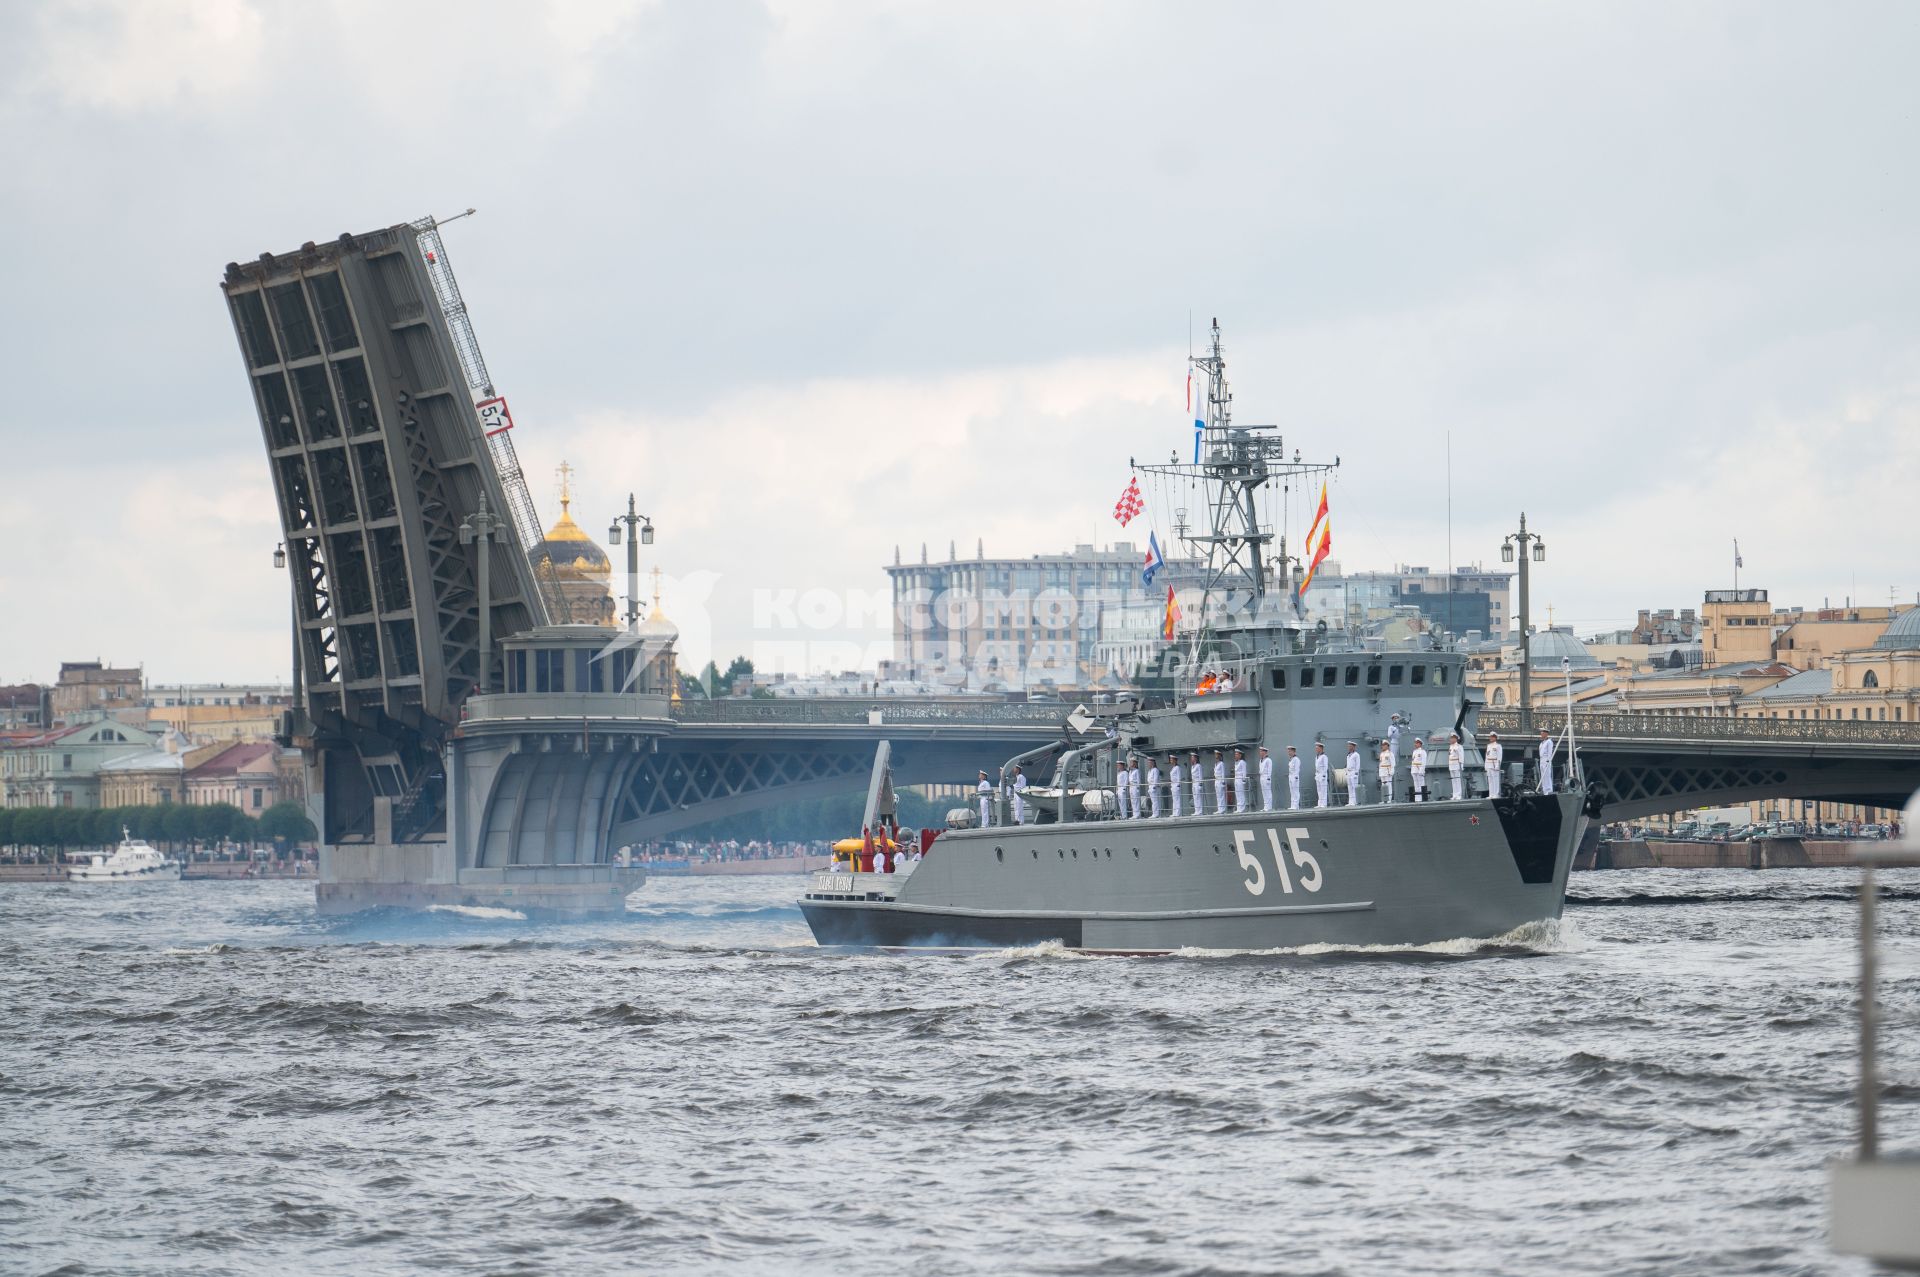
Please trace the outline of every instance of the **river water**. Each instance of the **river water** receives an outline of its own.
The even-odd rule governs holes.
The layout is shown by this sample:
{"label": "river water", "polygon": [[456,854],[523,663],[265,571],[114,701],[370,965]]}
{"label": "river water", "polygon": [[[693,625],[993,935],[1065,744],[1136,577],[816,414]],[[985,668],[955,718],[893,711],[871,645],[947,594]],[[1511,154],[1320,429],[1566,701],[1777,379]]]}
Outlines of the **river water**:
{"label": "river water", "polygon": [[[1577,875],[1566,922],[1521,944],[1399,952],[1084,959],[1052,950],[903,956],[817,951],[793,902],[798,878],[653,880],[623,921],[567,925],[451,913],[318,919],[306,884],[199,882],[136,888],[0,885],[0,1271],[28,1273],[744,1272],[751,1273],[1860,1273],[1825,1248],[1823,1163],[1846,1148],[1853,1126],[1855,911],[1850,871],[1644,871]],[[1920,871],[1895,872],[1883,913],[1889,1144],[1920,1150]]]}

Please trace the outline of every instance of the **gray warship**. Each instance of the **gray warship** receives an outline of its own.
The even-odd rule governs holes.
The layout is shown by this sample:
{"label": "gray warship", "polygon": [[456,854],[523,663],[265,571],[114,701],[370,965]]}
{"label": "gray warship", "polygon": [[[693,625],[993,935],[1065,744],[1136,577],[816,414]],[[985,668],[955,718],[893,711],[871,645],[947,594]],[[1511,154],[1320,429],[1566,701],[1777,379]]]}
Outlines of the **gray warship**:
{"label": "gray warship", "polygon": [[[1234,425],[1217,320],[1210,352],[1193,361],[1205,375],[1207,402],[1195,461],[1135,468],[1205,490],[1211,518],[1183,539],[1206,552],[1204,616],[1175,676],[1170,705],[1149,709],[1132,700],[1064,729],[1061,740],[1006,761],[980,821],[974,808],[957,809],[921,859],[889,873],[833,870],[812,874],[799,905],[818,943],[832,946],[966,948],[1059,944],[1070,949],[1109,953],[1416,945],[1497,938],[1562,915],[1571,861],[1593,811],[1571,740],[1559,752],[1565,772],[1551,793],[1519,760],[1505,763],[1493,798],[1459,651],[1364,640],[1307,627],[1294,602],[1284,541],[1261,525],[1260,491],[1334,467],[1289,456],[1277,427]],[[1121,817],[1114,772],[1129,757],[1188,759],[1196,751],[1208,762],[1201,811],[1184,801],[1177,816],[1164,775],[1155,815]],[[1249,802],[1218,803],[1211,768],[1215,750],[1255,755],[1262,745],[1275,757],[1274,807],[1266,810],[1255,778]],[[1334,755],[1334,805],[1316,806],[1311,760],[1316,743]],[[1426,800],[1412,802],[1412,732],[1440,741],[1427,755]],[[1304,806],[1293,809],[1283,759],[1290,744],[1303,756]],[[1456,732],[1462,741],[1467,791],[1454,799],[1445,741]],[[1350,806],[1343,754],[1356,741],[1364,762]],[[1374,759],[1397,736],[1392,775],[1383,789]],[[1012,792],[1008,777],[1046,773],[1046,785]]]}

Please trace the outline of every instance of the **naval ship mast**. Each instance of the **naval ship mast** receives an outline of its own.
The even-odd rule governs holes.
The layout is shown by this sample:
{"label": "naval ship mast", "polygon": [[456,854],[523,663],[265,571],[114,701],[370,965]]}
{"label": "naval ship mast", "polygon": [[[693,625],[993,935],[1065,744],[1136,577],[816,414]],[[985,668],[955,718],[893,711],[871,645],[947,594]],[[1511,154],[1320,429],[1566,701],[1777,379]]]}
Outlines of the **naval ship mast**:
{"label": "naval ship mast", "polygon": [[[1193,367],[1205,374],[1206,408],[1194,463],[1143,464],[1136,468],[1152,475],[1203,482],[1209,497],[1209,529],[1190,533],[1183,523],[1175,533],[1191,546],[1206,546],[1207,570],[1203,589],[1208,620],[1202,630],[1276,628],[1266,600],[1269,593],[1268,548],[1276,534],[1260,525],[1257,502],[1258,491],[1272,479],[1290,480],[1337,469],[1339,458],[1330,463],[1303,461],[1297,447],[1290,459],[1276,424],[1233,425],[1219,320],[1212,319],[1210,353],[1189,358]],[[1273,563],[1279,593],[1290,591],[1284,530]],[[1228,626],[1212,624],[1211,600],[1224,591]],[[1232,593],[1243,581],[1251,594],[1244,608],[1235,605]],[[1196,652],[1203,638],[1195,637]]]}

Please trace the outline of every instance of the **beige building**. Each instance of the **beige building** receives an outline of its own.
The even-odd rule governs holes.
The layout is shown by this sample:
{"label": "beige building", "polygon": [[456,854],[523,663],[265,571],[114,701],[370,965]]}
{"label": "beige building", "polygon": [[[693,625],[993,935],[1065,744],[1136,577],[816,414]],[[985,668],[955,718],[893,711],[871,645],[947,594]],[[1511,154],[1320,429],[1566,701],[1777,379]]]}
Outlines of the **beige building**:
{"label": "beige building", "polygon": [[49,706],[54,724],[70,726],[100,718],[114,711],[138,709],[144,701],[144,677],[142,669],[109,667],[95,662],[62,662],[56,684],[49,694]]}
{"label": "beige building", "polygon": [[153,730],[173,729],[202,742],[270,741],[280,729],[281,715],[291,707],[291,692],[285,684],[221,684],[153,685],[147,689],[146,722]]}
{"label": "beige building", "polygon": [[226,745],[197,745],[178,731],[167,730],[152,750],[108,760],[99,767],[100,807],[169,805],[187,803],[186,778],[192,768],[220,753]]}
{"label": "beige building", "polygon": [[229,745],[187,772],[185,784],[187,802],[196,805],[230,804],[250,816],[256,817],[280,800],[280,772],[276,745],[262,742],[248,742]]}
{"label": "beige building", "polygon": [[1774,609],[1764,589],[1707,591],[1703,605],[1700,630],[1704,664],[1709,666],[1778,661],[1800,670],[1819,669],[1829,656],[1871,645],[1899,612],[1891,607],[1863,607]]}
{"label": "beige building", "polygon": [[1828,659],[1824,668],[1801,672],[1742,703],[1741,716],[1783,719],[1920,723],[1920,610],[1919,606],[1903,613],[1869,645],[1841,652]]}

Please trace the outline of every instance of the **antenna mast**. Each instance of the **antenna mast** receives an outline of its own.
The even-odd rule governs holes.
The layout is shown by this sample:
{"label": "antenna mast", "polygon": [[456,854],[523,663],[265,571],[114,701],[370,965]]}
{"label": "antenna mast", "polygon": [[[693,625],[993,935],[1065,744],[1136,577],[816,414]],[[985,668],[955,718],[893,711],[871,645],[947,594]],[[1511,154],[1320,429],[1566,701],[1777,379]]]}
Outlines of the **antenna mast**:
{"label": "antenna mast", "polygon": [[1297,449],[1290,459],[1276,424],[1234,426],[1219,321],[1213,319],[1209,353],[1190,357],[1192,365],[1205,374],[1206,408],[1199,460],[1191,465],[1177,462],[1139,467],[1150,474],[1204,481],[1209,499],[1209,525],[1205,531],[1188,531],[1183,523],[1175,532],[1187,544],[1207,546],[1208,573],[1205,587],[1208,595],[1246,581],[1256,605],[1268,592],[1266,548],[1276,535],[1261,526],[1255,497],[1271,479],[1331,472],[1340,463],[1303,462]]}

